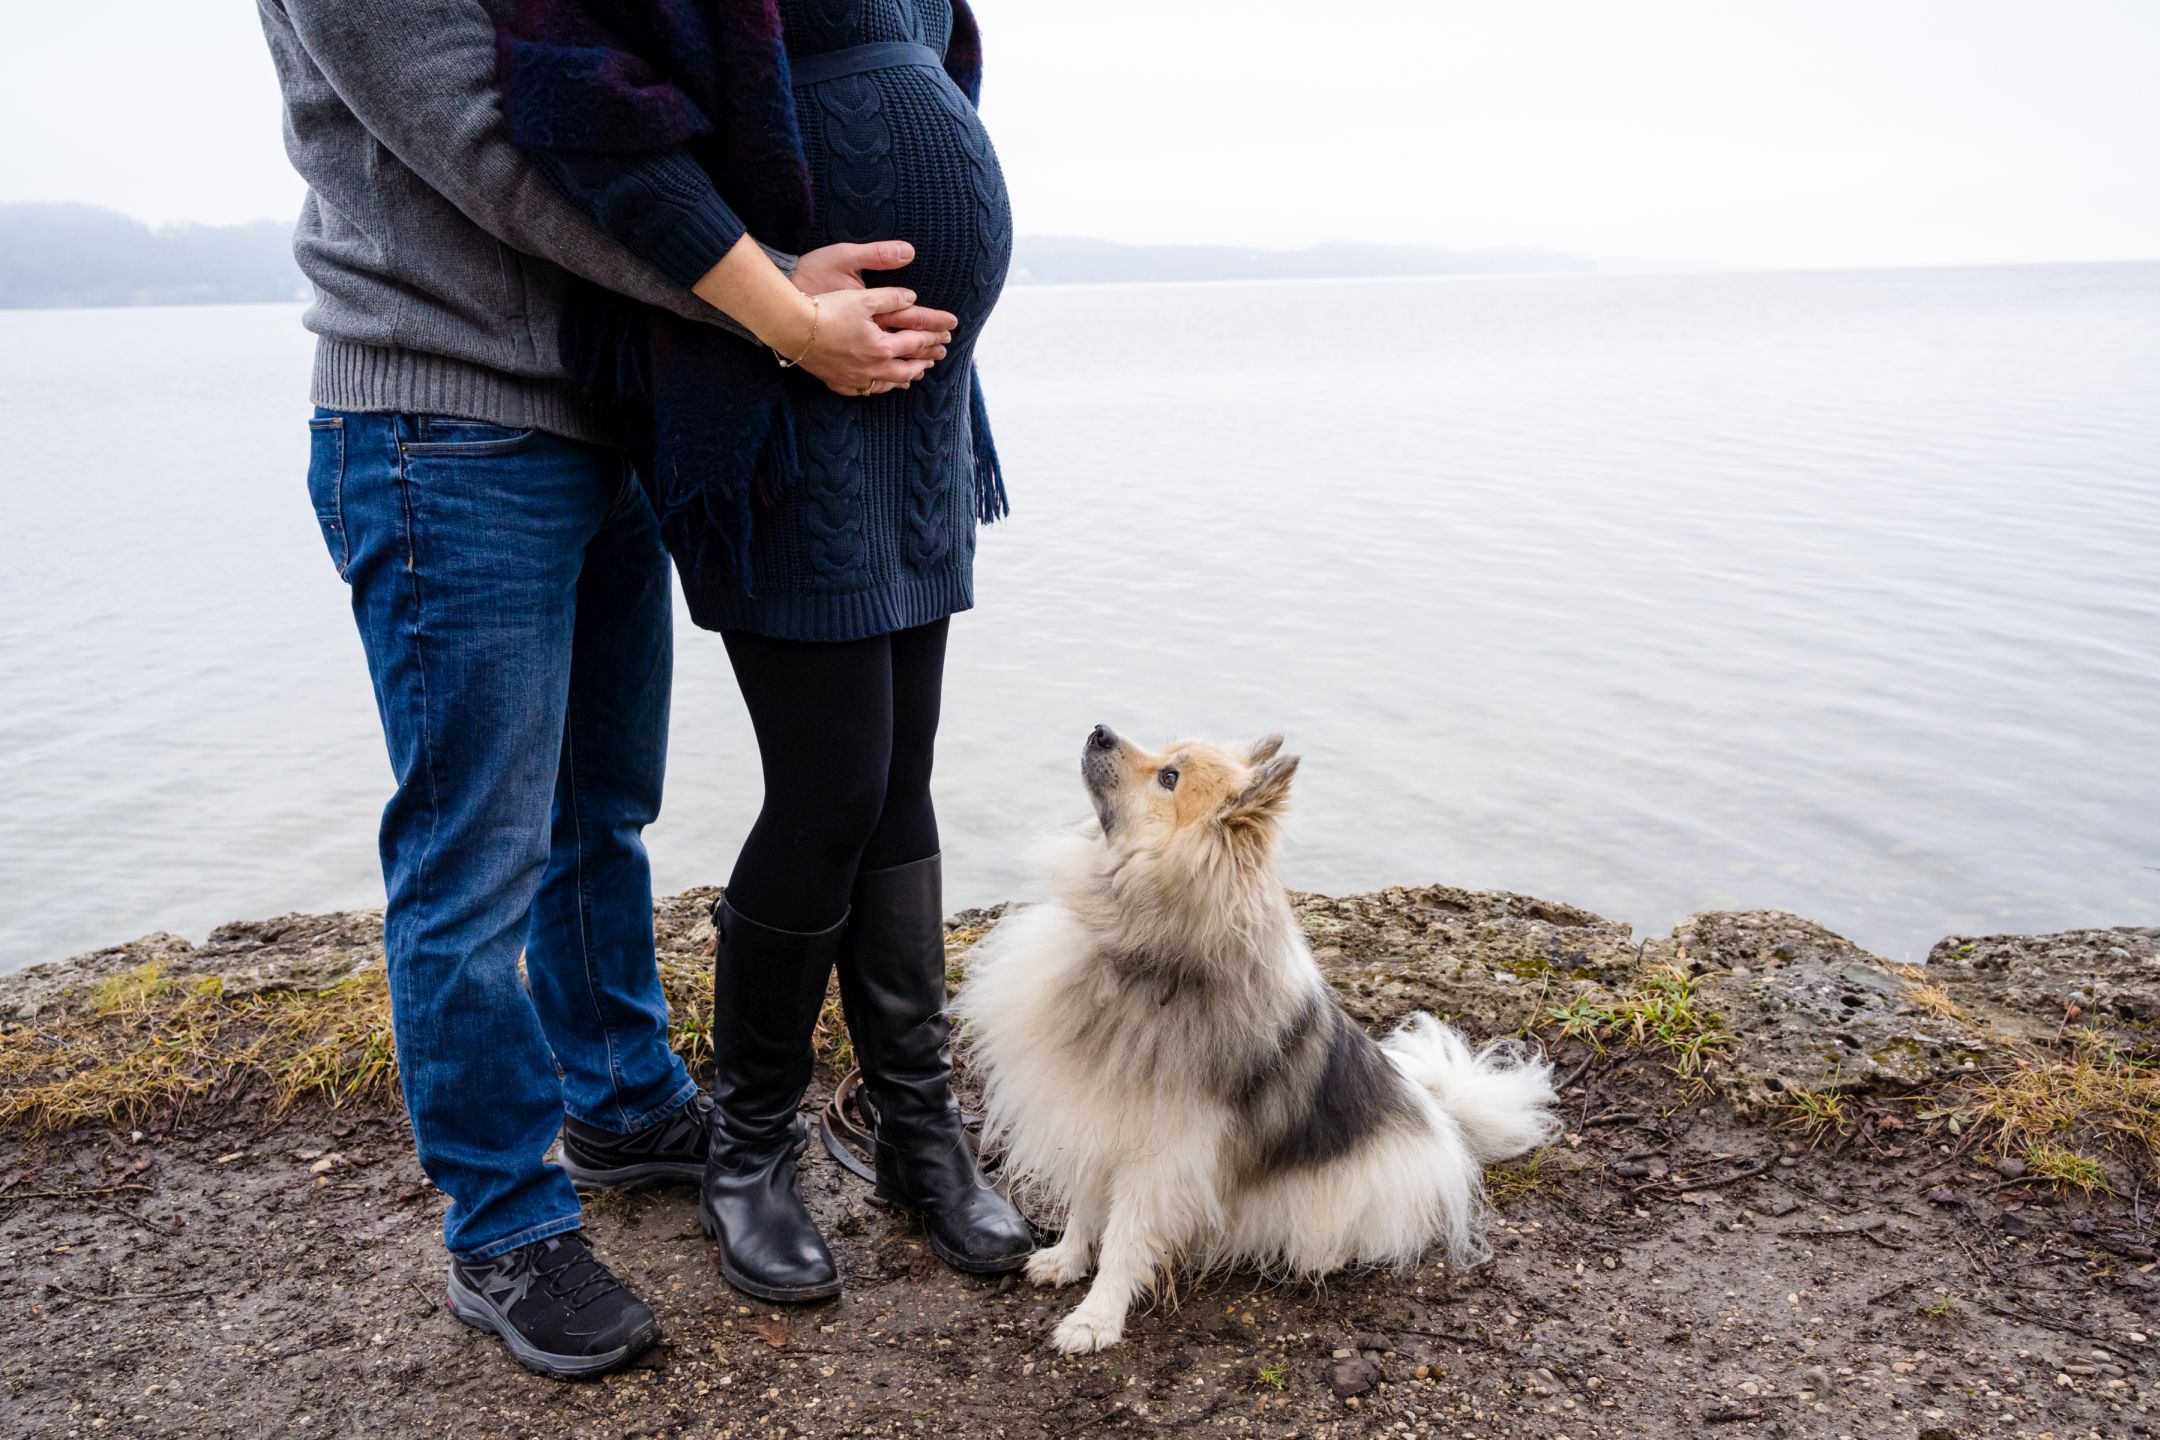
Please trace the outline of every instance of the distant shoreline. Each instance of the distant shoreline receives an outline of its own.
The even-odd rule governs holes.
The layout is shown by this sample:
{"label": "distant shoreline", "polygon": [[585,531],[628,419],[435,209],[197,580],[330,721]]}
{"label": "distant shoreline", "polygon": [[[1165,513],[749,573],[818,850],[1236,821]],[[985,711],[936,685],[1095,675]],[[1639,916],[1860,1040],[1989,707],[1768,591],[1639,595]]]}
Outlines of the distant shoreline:
{"label": "distant shoreline", "polygon": [[[1318,284],[1371,284],[1405,280],[1616,281],[1686,277],[1708,280],[1769,276],[1848,275],[2160,268],[2160,256],[2148,259],[1848,266],[1797,266],[1544,270],[1466,270],[1364,275],[1356,274],[1194,278],[1162,277],[1123,279],[1042,279],[1015,275],[1008,282],[1008,290],[1067,290]],[[309,292],[290,295],[226,299],[158,298],[84,302],[16,302],[0,298],[0,314],[290,306],[307,306],[314,298]]]}
{"label": "distant shoreline", "polygon": [[[270,303],[307,298],[308,283],[294,260],[289,222],[260,221],[238,226],[151,227],[111,211],[84,205],[0,204],[0,309],[129,308],[160,305]],[[1588,273],[1598,267],[1586,258],[1529,246],[1464,249],[1335,241],[1294,249],[1200,245],[1135,245],[1084,237],[1023,235],[1016,240],[1009,273],[1012,285],[1405,277],[1493,273]]]}
{"label": "distant shoreline", "polygon": [[[112,211],[86,205],[0,204],[0,310],[107,309],[307,302],[310,286],[292,258],[290,222],[267,220],[232,226],[149,226]],[[1025,234],[1016,240],[1007,283],[1013,288],[1146,284],[1259,283],[1288,281],[1455,278],[1470,276],[1799,274],[2038,269],[2151,265],[2160,257],[2103,260],[1851,265],[1735,265],[1684,257],[1599,260],[1549,248],[1518,246],[1466,248],[1336,241],[1289,249],[1208,244],[1131,244],[1088,237]]]}

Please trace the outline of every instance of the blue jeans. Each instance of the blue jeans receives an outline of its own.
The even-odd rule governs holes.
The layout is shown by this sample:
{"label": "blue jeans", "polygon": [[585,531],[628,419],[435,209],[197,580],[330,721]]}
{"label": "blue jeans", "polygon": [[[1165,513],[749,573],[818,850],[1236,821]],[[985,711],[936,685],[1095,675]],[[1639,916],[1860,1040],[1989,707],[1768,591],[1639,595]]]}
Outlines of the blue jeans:
{"label": "blue jeans", "polygon": [[402,1086],[423,1169],[450,1198],[444,1241],[454,1255],[481,1259],[579,1226],[579,1203],[567,1176],[544,1158],[566,1114],[624,1134],[657,1121],[692,1097],[694,1084],[668,1042],[668,1015],[656,967],[649,868],[641,834],[661,805],[672,659],[670,569],[654,516],[622,453],[545,434],[441,417],[317,411],[308,487],[330,554],[350,590],[397,785],[380,823],[387,965]]}

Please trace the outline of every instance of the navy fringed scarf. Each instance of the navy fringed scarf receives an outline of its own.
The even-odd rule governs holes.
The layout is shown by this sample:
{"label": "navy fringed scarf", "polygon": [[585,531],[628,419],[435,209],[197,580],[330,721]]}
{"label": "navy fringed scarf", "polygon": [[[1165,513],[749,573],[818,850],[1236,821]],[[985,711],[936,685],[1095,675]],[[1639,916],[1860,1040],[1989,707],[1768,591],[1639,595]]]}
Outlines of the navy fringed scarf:
{"label": "navy fringed scarf", "polygon": [[[796,114],[781,23],[774,0],[519,0],[498,36],[499,67],[510,136],[522,148],[585,155],[632,154],[682,145],[755,236],[779,248],[799,253],[812,235],[812,190]],[[751,589],[749,545],[755,499],[800,478],[782,371],[769,351],[716,327],[689,321],[579,281],[565,310],[563,360],[594,402],[617,412],[671,552],[691,581]],[[977,514],[987,523],[1008,509],[977,377],[971,376]],[[972,103],[980,99],[980,32],[964,0],[954,0],[946,70]]]}

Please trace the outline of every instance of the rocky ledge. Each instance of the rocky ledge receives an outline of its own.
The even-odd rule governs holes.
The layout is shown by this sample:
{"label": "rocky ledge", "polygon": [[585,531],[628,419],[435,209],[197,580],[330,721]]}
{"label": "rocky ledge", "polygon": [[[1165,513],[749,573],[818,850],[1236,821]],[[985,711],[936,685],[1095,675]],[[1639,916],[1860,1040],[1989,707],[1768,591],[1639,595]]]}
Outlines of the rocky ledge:
{"label": "rocky ledge", "polygon": [[[439,1235],[446,1202],[419,1171],[397,1108],[378,915],[364,912],[229,924],[197,944],[163,933],[0,980],[0,1292],[20,1343],[0,1353],[0,1435],[229,1437],[433,1434],[449,1415],[475,1433],[542,1437],[1215,1435],[1260,1440],[1462,1435],[1619,1440],[1708,1433],[1765,1439],[2160,1436],[2154,1373],[2160,1150],[2160,935],[2131,929],[1944,939],[1924,966],[1894,966],[1806,919],[1775,912],[1698,914],[1656,939],[1567,904],[1430,885],[1294,901],[1319,963],[1358,1019],[1377,1028],[1427,1008],[1482,1036],[1533,1032],[1556,1060],[1565,1135],[1550,1149],[1491,1174],[1493,1260],[1463,1271],[1430,1257],[1411,1274],[1350,1272],[1307,1287],[1241,1274],[1202,1277],[1136,1318],[1116,1351],[1069,1361],[1043,1343],[1074,1294],[961,1277],[934,1262],[915,1226],[812,1145],[801,1187],[848,1280],[838,1301],[796,1312],[748,1304],[721,1282],[683,1190],[590,1196],[584,1218],[602,1253],[656,1306],[669,1340],[638,1369],[594,1386],[551,1386],[443,1313]],[[711,889],[662,901],[656,932],[680,1050],[703,1061]],[[821,1105],[848,1060],[844,1034],[825,1023],[811,1105]],[[956,969],[999,911],[953,916],[947,950]]]}
{"label": "rocky ledge", "polygon": [[[1936,944],[1924,966],[1891,964],[1816,923],[1781,910],[1691,914],[1666,937],[1638,939],[1629,926],[1562,903],[1509,893],[1427,885],[1338,897],[1295,893],[1292,900],[1323,970],[1357,1020],[1377,1026],[1426,1009],[1488,1037],[1574,1024],[1584,1036],[1632,1024],[1638,999],[1664,986],[1686,999],[1685,1025],[1708,1043],[1694,1058],[1702,1080],[1748,1113],[1807,1096],[1827,1097],[1879,1089],[1918,1090],[1971,1074],[2014,1046],[2083,1046],[2132,1060],[2160,1054],[2160,929],[2086,929],[2039,936],[1949,936]],[[165,983],[215,977],[226,997],[273,991],[323,991],[381,969],[380,913],[357,911],[229,923],[198,944],[166,932],[0,977],[0,1015],[22,1025],[91,1007],[103,982],[153,972]],[[660,901],[655,928],[663,966],[679,972],[700,965],[711,943],[709,886]],[[1005,907],[964,911],[948,922],[955,964]]]}

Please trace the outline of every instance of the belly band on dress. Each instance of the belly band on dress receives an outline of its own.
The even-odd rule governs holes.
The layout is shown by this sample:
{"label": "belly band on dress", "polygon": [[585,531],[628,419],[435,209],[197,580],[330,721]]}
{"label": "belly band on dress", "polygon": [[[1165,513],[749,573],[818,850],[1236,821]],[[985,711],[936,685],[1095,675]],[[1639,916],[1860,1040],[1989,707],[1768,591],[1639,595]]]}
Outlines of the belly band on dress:
{"label": "belly band on dress", "polygon": [[943,71],[945,57],[930,46],[908,42],[883,42],[852,47],[790,60],[792,86],[801,87],[877,70],[905,66],[924,66]]}

